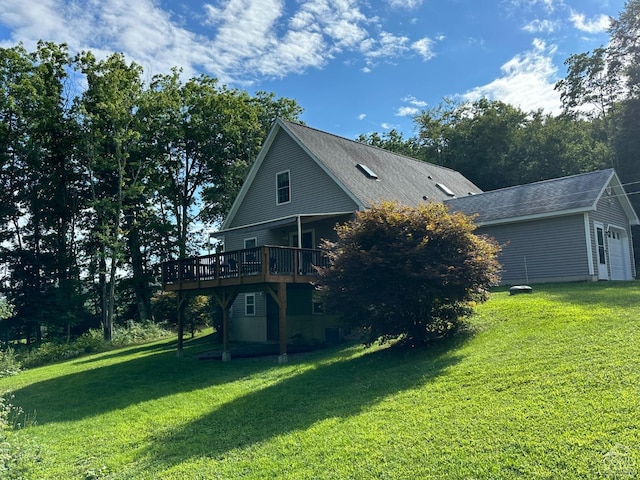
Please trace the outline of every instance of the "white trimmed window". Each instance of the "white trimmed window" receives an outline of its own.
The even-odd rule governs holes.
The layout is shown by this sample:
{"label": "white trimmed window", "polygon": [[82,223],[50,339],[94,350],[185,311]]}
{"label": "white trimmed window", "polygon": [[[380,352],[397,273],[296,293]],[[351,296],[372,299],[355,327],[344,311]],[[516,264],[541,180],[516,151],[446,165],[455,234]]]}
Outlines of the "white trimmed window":
{"label": "white trimmed window", "polygon": [[285,204],[291,201],[290,174],[289,170],[277,173],[276,176],[276,184],[277,188],[276,199],[277,205]]}
{"label": "white trimmed window", "polygon": [[254,293],[247,293],[249,294],[245,294],[245,315],[248,316],[255,316],[256,312],[256,305],[255,303],[256,297]]}

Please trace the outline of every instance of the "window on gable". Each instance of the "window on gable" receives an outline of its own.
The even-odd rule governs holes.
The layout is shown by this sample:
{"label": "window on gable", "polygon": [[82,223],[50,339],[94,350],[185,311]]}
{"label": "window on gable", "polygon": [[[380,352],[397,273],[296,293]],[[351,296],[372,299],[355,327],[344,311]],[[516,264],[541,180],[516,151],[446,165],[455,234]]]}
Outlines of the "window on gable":
{"label": "window on gable", "polygon": [[245,295],[245,315],[248,316],[254,316],[256,312],[255,307],[255,300],[256,298],[254,293],[249,293]]}
{"label": "window on gable", "polygon": [[284,204],[290,202],[291,198],[290,183],[290,171],[285,171],[283,172],[277,173],[276,177],[277,191],[277,205]]}

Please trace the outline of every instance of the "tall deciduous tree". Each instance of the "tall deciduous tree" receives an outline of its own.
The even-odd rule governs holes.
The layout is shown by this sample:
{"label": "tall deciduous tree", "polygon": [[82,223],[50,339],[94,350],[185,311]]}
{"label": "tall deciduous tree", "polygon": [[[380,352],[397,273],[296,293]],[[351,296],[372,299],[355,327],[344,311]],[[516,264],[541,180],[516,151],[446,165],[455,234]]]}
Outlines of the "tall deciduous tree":
{"label": "tall deciduous tree", "polygon": [[3,66],[2,83],[3,96],[2,111],[2,182],[6,187],[6,205],[10,217],[4,217],[13,228],[5,230],[5,240],[12,246],[5,249],[5,256],[12,271],[9,294],[24,325],[35,327],[38,334],[40,325],[47,324],[51,332],[63,326],[69,338],[71,328],[83,315],[83,300],[79,283],[79,272],[74,253],[78,217],[82,204],[82,179],[74,148],[76,128],[68,113],[70,98],[68,86],[68,71],[71,61],[65,46],[40,42],[36,51],[28,55],[21,46],[2,51]]}
{"label": "tall deciduous tree", "polygon": [[[272,120],[277,116],[295,120],[300,111],[296,103],[286,99],[275,99],[272,94],[260,93],[254,98],[242,91],[228,88],[219,84],[216,79],[203,76],[183,82],[176,70],[170,75],[158,76],[153,80],[144,110],[148,136],[147,142],[155,151],[154,155],[157,159],[154,183],[157,189],[159,219],[171,227],[164,229],[167,235],[166,243],[180,259],[195,252],[194,229],[199,225],[219,221],[229,208],[251,163],[256,156]],[[180,297],[178,310],[179,354],[182,346],[183,311],[186,299]]]}
{"label": "tall deciduous tree", "polygon": [[[99,61],[90,51],[70,58],[66,46],[41,42],[36,52],[29,53],[21,46],[0,50],[0,251],[4,265],[1,285],[14,306],[16,326],[33,328],[46,323],[48,335],[71,334],[74,325],[101,317],[105,335],[109,339],[116,313],[145,320],[151,319],[150,296],[153,265],[164,259],[198,252],[198,232],[223,218],[276,116],[296,121],[301,110],[295,101],[259,91],[255,96],[219,85],[217,80],[204,76],[183,81],[177,71],[156,77],[147,85],[142,79],[142,69],[117,53]],[[131,281],[119,281],[127,274]],[[95,315],[86,315],[91,306]]]}
{"label": "tall deciduous tree", "polygon": [[142,68],[135,64],[127,64],[122,54],[114,54],[100,62],[88,51],[77,57],[77,66],[87,79],[87,87],[79,101],[79,108],[86,141],[86,165],[91,182],[92,206],[96,219],[95,233],[99,249],[99,279],[102,308],[102,321],[105,339],[111,339],[115,307],[115,294],[118,268],[122,265],[124,255],[122,226],[125,197],[137,186],[138,178],[128,176],[132,154],[138,147],[140,131],[136,114],[143,91]]}

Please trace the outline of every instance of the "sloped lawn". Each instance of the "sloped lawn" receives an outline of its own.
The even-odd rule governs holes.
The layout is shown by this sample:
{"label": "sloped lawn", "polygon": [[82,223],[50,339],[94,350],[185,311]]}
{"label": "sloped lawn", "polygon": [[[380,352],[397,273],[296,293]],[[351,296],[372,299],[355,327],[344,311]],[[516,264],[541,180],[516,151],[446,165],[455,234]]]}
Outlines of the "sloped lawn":
{"label": "sloped lawn", "polygon": [[18,434],[42,447],[39,461],[31,465],[32,479],[313,479],[524,479],[637,478],[640,474],[640,283],[602,283],[539,286],[532,295],[509,296],[507,291],[497,292],[472,320],[474,332],[425,349],[367,348],[352,346],[292,356],[288,365],[277,365],[272,357],[234,360],[228,363],[197,360],[196,355],[211,349],[205,337],[188,341],[185,358],[177,359],[171,342],[161,342],[97,355],[32,370],[0,380],[0,389],[14,391],[15,402],[38,421]]}

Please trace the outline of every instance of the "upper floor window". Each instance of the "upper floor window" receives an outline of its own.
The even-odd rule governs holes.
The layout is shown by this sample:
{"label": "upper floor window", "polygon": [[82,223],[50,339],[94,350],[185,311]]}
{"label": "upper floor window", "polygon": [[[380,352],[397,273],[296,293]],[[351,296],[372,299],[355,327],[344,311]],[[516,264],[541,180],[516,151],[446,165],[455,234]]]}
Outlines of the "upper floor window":
{"label": "upper floor window", "polygon": [[290,202],[291,198],[290,183],[290,171],[287,170],[276,174],[277,192],[277,205],[284,204]]}

